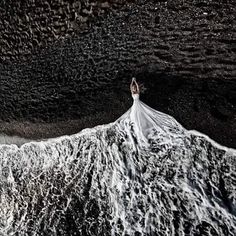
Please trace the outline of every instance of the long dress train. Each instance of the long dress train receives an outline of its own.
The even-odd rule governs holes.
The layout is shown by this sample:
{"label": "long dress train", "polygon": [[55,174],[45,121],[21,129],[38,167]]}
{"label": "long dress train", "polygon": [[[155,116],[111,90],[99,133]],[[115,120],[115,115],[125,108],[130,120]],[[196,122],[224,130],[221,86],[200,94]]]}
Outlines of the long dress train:
{"label": "long dress train", "polygon": [[184,131],[184,128],[172,117],[171,116],[164,113],[158,111],[150,107],[144,103],[139,99],[139,94],[132,94],[133,101],[133,105],[132,106],[126,113],[121,116],[118,120],[123,120],[128,118],[128,119],[133,125],[134,131],[136,134],[140,142],[147,145],[149,142],[149,138],[151,135],[152,137],[154,132],[165,133],[165,134],[172,133],[179,133]]}

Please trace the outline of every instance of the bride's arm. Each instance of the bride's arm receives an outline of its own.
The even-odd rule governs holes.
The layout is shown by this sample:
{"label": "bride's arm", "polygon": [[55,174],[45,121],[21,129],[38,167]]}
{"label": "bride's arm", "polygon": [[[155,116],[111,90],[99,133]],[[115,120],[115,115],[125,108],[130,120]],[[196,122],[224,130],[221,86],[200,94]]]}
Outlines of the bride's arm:
{"label": "bride's arm", "polygon": [[132,91],[133,81],[133,79],[130,85],[130,90],[132,94],[133,92]]}

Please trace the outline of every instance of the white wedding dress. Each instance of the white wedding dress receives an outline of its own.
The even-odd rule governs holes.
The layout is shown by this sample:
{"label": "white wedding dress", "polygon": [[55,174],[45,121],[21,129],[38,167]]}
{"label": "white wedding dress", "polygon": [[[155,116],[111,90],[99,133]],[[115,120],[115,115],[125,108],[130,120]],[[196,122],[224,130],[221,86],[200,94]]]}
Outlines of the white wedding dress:
{"label": "white wedding dress", "polygon": [[183,133],[184,129],[174,118],[164,113],[155,110],[150,107],[144,103],[139,99],[139,94],[132,94],[133,100],[133,104],[131,108],[117,120],[127,120],[132,123],[132,126],[137,137],[139,142],[145,145],[149,145],[149,137],[153,137],[153,133],[158,133],[166,136],[170,133]]}

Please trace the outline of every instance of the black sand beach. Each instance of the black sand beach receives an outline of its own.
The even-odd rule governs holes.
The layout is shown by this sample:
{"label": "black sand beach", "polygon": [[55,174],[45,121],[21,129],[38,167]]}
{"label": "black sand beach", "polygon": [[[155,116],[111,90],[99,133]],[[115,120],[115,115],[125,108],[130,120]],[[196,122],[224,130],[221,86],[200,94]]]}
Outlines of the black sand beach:
{"label": "black sand beach", "polygon": [[234,1],[170,1],[91,1],[87,4],[82,0],[80,5],[74,1],[62,1],[53,3],[45,0],[40,4],[29,1],[1,1],[0,6],[1,17],[0,23],[0,133],[33,139],[46,138],[75,133],[85,128],[114,121],[132,105],[129,89],[129,84],[133,75],[145,87],[141,99],[153,108],[172,115],[187,129],[195,129],[206,134],[221,144],[235,148],[236,144],[236,9]]}

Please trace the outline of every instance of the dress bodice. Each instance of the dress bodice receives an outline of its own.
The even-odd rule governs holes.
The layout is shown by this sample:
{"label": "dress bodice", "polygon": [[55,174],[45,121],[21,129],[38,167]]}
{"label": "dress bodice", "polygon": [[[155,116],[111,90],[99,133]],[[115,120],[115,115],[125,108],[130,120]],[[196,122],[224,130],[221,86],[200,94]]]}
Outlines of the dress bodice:
{"label": "dress bodice", "polygon": [[134,100],[139,99],[139,94],[132,94],[132,96]]}

